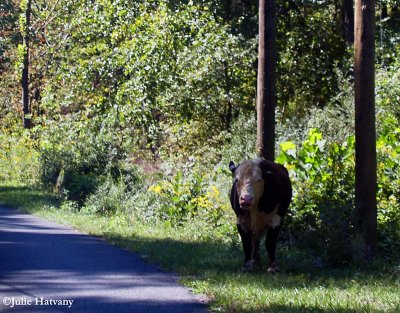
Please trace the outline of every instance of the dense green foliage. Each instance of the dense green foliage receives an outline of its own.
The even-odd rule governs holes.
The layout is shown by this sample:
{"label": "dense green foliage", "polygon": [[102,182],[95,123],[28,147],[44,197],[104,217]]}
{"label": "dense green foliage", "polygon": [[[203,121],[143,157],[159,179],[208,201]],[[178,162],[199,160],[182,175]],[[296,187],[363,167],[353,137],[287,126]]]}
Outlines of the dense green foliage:
{"label": "dense green foliage", "polygon": [[[127,216],[143,223],[155,223],[177,228],[190,224],[195,225],[199,236],[208,240],[222,240],[237,245],[238,241],[228,200],[231,178],[227,166],[230,159],[237,161],[255,156],[255,99],[257,48],[257,1],[203,1],[155,0],[140,1],[36,0],[32,11],[30,62],[30,104],[33,127],[22,131],[19,81],[21,66],[21,41],[24,1],[0,0],[0,181],[36,183],[58,195],[66,208],[83,215]],[[282,240],[288,248],[299,247],[310,252],[306,261],[328,267],[358,260],[358,240],[354,235],[353,223],[354,155],[352,81],[352,50],[343,38],[343,1],[292,1],[278,0],[278,55],[277,160],[289,168],[295,191],[290,213]],[[377,114],[379,171],[378,212],[381,252],[391,260],[398,258],[400,235],[400,122],[399,4],[386,0],[380,10],[384,19],[378,19],[377,80]]]}

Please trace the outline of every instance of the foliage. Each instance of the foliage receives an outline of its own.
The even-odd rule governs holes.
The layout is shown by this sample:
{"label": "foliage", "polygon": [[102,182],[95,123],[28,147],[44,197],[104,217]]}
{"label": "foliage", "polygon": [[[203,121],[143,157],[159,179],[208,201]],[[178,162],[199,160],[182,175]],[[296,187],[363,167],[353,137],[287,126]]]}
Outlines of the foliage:
{"label": "foliage", "polygon": [[399,249],[400,229],[400,178],[399,160],[400,150],[400,130],[398,120],[392,118],[386,120],[386,125],[388,132],[383,134],[378,140],[377,146],[378,154],[378,227],[382,246],[391,254],[394,249]]}
{"label": "foliage", "polygon": [[17,13],[14,9],[12,1],[8,0],[2,0],[0,3],[0,74],[4,73],[11,62],[9,53],[10,47],[16,41],[17,37],[13,32],[14,28],[16,27],[17,21]]}
{"label": "foliage", "polygon": [[397,60],[388,68],[382,68],[377,73],[377,126],[378,134],[377,147],[378,169],[378,226],[380,237],[380,243],[386,254],[391,255],[395,250],[399,250],[400,228],[400,196],[399,192],[400,188],[399,156],[400,150],[399,146],[400,138],[399,126],[400,124],[400,113],[398,104],[400,103],[400,90],[398,86],[400,79],[398,72],[400,65]]}
{"label": "foliage", "polygon": [[[354,199],[354,136],[350,136],[342,142],[328,142],[317,129],[312,129],[300,148],[292,142],[281,142],[281,152],[276,161],[286,164],[289,170],[295,192],[290,214],[287,220],[288,234],[301,246],[312,249],[320,254],[325,262],[336,264],[347,262],[356,256],[357,244],[357,239],[354,235],[353,217]],[[398,248],[400,219],[399,210],[399,196],[396,192],[399,188],[399,139],[400,129],[391,123],[398,125],[398,120],[388,118],[384,121],[390,124],[383,127],[391,130],[379,137],[377,146],[378,156],[378,220],[381,242],[381,248],[388,250],[389,254]]]}
{"label": "foliage", "polygon": [[156,184],[149,187],[149,191],[153,192],[156,195],[159,208],[157,213],[161,219],[168,221],[171,225],[175,226],[195,219],[199,219],[203,220],[212,227],[217,227],[223,225],[223,218],[226,217],[229,209],[225,198],[221,198],[221,193],[217,186],[213,185],[212,181],[216,178],[215,174],[211,174],[203,171],[199,168],[194,168],[191,166],[187,166]]}
{"label": "foliage", "polygon": [[37,183],[37,178],[39,170],[39,166],[38,161],[39,155],[35,149],[35,142],[29,138],[29,134],[26,132],[21,132],[18,134],[8,134],[0,130],[0,182],[23,182],[27,184],[32,184]]}
{"label": "foliage", "polygon": [[[391,65],[391,67],[381,69],[377,71],[377,94],[376,96],[379,110],[378,113],[378,122],[381,116],[385,119],[385,113],[390,113],[394,115],[397,119],[400,119],[400,108],[396,104],[400,103],[400,86],[399,88],[400,76],[399,71],[400,67],[400,63],[396,62]],[[378,123],[378,128],[381,124]],[[400,54],[400,50],[398,53]]]}
{"label": "foliage", "polygon": [[[297,5],[290,1],[283,1],[281,18],[278,18],[278,48],[280,55],[278,66],[278,99],[286,115],[301,114],[307,109],[315,107],[322,108],[326,106],[339,90],[341,75],[348,72],[349,68],[345,60],[350,58],[341,31],[340,21],[332,14],[334,10],[333,4],[326,1],[318,3]],[[335,66],[337,62],[341,63],[340,67]]]}
{"label": "foliage", "polygon": [[126,194],[126,187],[122,181],[115,183],[113,181],[109,176],[104,183],[99,186],[95,192],[89,196],[82,210],[83,213],[94,213],[102,215],[110,215],[114,214],[118,212],[123,212],[124,210]]}
{"label": "foliage", "polygon": [[105,216],[110,216],[118,213],[131,214],[135,214],[138,210],[142,215],[142,217],[146,217],[147,212],[142,208],[139,209],[142,203],[140,199],[145,199],[147,205],[150,203],[151,197],[144,192],[143,183],[139,169],[134,166],[125,165],[120,168],[117,176],[109,174],[107,176],[101,184],[97,186],[96,190],[89,195],[82,208],[81,213],[94,214]]}
{"label": "foliage", "polygon": [[40,130],[42,138],[41,144],[39,148],[41,173],[40,178],[44,185],[57,191],[64,194],[71,199],[82,202],[89,194],[93,192],[102,181],[108,172],[115,176],[120,172],[119,164],[126,156],[124,148],[121,144],[117,134],[106,129],[97,127],[91,128],[90,124],[84,129],[77,127],[71,127],[69,119],[64,121],[60,121],[55,125]]}
{"label": "foliage", "polygon": [[351,259],[351,239],[352,218],[354,179],[354,137],[350,136],[347,140],[341,143],[327,141],[318,130],[312,129],[306,139],[298,149],[293,142],[285,142],[281,144],[281,153],[276,160],[286,165],[289,170],[295,192],[290,214],[287,223],[292,236],[304,247],[311,248],[321,253],[322,258],[326,261],[335,264],[341,263]]}
{"label": "foliage", "polygon": [[66,26],[62,30],[56,25],[48,34],[48,40],[53,40],[57,46],[61,39],[59,32],[65,33],[66,38],[63,42],[67,49],[60,51],[60,58],[47,60],[58,65],[50,68],[50,75],[54,78],[43,88],[41,109],[47,113],[46,119],[57,120],[60,115],[76,115],[75,124],[95,117],[110,129],[117,129],[124,141],[129,140],[142,150],[150,150],[155,154],[161,146],[169,147],[176,138],[188,124],[197,129],[196,139],[187,141],[191,150],[205,142],[207,137],[229,127],[235,113],[251,106],[254,92],[255,76],[251,65],[254,60],[254,41],[245,41],[242,36],[229,34],[229,29],[206,5],[189,3],[172,10],[167,1],[145,2],[141,4],[124,1],[115,2],[103,1],[98,2],[83,1],[69,9],[67,16],[76,11],[83,11],[87,14],[79,14],[72,20],[56,20]]}

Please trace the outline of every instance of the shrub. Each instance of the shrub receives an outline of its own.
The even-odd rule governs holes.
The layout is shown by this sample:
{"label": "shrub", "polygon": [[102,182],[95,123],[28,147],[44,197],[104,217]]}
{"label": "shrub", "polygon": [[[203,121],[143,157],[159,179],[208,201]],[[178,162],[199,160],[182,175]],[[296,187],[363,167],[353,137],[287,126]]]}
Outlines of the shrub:
{"label": "shrub", "polygon": [[381,247],[390,252],[396,251],[400,251],[400,162],[400,130],[398,122],[392,115],[384,120],[382,127],[388,131],[383,131],[377,142],[378,160],[378,225],[380,236]]}
{"label": "shrub", "polygon": [[98,186],[96,191],[89,195],[82,210],[83,213],[97,214],[102,215],[111,215],[115,213],[124,211],[124,205],[127,194],[126,186],[122,180],[115,182],[109,175],[104,183]]}
{"label": "shrub", "polygon": [[192,219],[200,219],[205,221],[209,224],[215,226],[221,225],[223,218],[228,210],[227,200],[216,185],[212,183],[216,176],[214,173],[206,172],[199,168],[193,168],[190,166],[180,170],[156,184],[149,187],[149,191],[156,195],[159,208],[157,212],[159,218],[168,222],[174,226],[179,226]]}
{"label": "shrub", "polygon": [[114,178],[119,175],[121,164],[125,157],[124,147],[122,147],[117,139],[105,129],[101,129],[91,128],[90,125],[83,125],[69,119],[61,123],[56,126],[40,129],[41,140],[39,152],[40,168],[40,179],[43,185],[59,193],[68,197],[69,199],[78,201],[82,204],[88,195],[94,192],[99,185],[104,181],[107,174],[111,174]]}
{"label": "shrub", "polygon": [[38,154],[35,148],[35,141],[31,139],[28,132],[19,132],[11,134],[7,134],[0,130],[0,182],[17,182],[27,184],[38,182],[37,180],[39,169]]}
{"label": "shrub", "polygon": [[[294,196],[291,211],[286,222],[289,233],[298,245],[319,252],[325,262],[335,265],[351,261],[353,256],[357,255],[357,239],[354,230],[353,216],[354,206],[354,136],[349,136],[344,142],[328,142],[317,129],[311,131],[301,146],[297,146],[292,142],[285,142],[281,144],[281,154],[276,158],[278,162],[285,164],[289,170],[293,184]],[[382,129],[391,129],[388,133],[379,135],[377,148],[378,154],[378,225],[380,237],[381,248],[392,252],[398,250],[400,235],[400,181],[400,144],[400,128],[381,125]],[[390,124],[396,121],[388,117],[385,122]]]}
{"label": "shrub", "polygon": [[299,148],[292,142],[281,143],[281,154],[277,157],[277,161],[286,165],[289,170],[293,185],[294,195],[290,213],[287,220],[288,228],[296,242],[301,245],[319,252],[327,263],[337,264],[347,261],[351,255],[351,247],[349,239],[351,236],[353,199],[354,179],[353,175],[354,161],[353,155],[354,147],[354,137],[350,137],[342,143],[333,142],[329,143],[323,138],[322,133],[314,128]]}
{"label": "shrub", "polygon": [[126,164],[122,167],[117,178],[115,175],[109,174],[105,177],[102,183],[97,185],[97,186],[88,196],[82,209],[83,213],[103,215],[111,215],[117,213],[132,211],[136,211],[138,204],[136,200],[138,195],[141,194],[143,189],[141,175],[137,167]]}

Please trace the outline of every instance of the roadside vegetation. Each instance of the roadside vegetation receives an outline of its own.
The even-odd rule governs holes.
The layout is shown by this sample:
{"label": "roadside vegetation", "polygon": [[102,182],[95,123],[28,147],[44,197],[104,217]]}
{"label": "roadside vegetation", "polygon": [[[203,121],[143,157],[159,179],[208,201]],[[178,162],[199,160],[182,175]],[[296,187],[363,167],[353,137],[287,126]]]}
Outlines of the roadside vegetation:
{"label": "roadside vegetation", "polygon": [[207,295],[213,312],[400,312],[400,48],[400,8],[392,1],[382,0],[379,45],[377,49],[376,83],[378,175],[378,207],[379,253],[372,263],[364,259],[354,228],[354,120],[352,80],[352,49],[344,35],[342,1],[279,1],[278,53],[277,161],[287,167],[293,183],[294,197],[277,247],[283,273],[268,275],[263,267],[252,273],[241,273],[242,255],[234,214],[229,205],[229,193],[232,181],[228,163],[255,157],[255,113],[257,1],[237,1],[239,6],[232,5],[233,1],[70,1],[36,0],[32,10],[30,60],[30,128],[22,128],[19,82],[23,50],[21,44],[25,9],[24,2],[4,0],[0,4],[0,202],[71,226],[137,252],[145,259],[180,274],[184,283],[195,291]]}

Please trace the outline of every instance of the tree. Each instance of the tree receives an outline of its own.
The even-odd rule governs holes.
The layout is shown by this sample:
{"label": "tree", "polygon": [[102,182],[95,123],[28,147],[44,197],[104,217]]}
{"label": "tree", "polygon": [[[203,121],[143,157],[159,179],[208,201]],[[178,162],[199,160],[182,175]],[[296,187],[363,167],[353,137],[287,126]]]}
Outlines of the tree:
{"label": "tree", "polygon": [[30,128],[31,124],[30,110],[29,99],[29,57],[30,35],[30,29],[31,7],[31,0],[25,0],[21,2],[21,7],[22,13],[20,21],[21,32],[23,37],[22,52],[22,73],[21,77],[22,97],[23,119],[23,124],[24,128]]}
{"label": "tree", "polygon": [[361,238],[362,238],[364,256],[369,258],[373,256],[377,248],[377,203],[376,199],[377,185],[376,135],[375,122],[375,47],[374,39],[375,27],[375,5],[374,0],[357,0],[355,8],[355,115],[356,154],[355,177],[355,195],[356,225]]}
{"label": "tree", "polygon": [[343,0],[342,7],[342,17],[343,37],[347,44],[352,45],[354,42],[354,23],[353,0]]}
{"label": "tree", "polygon": [[276,6],[275,0],[259,0],[259,51],[258,66],[257,89],[257,153],[259,156],[269,160],[274,160],[275,140],[275,118],[276,96]]}

